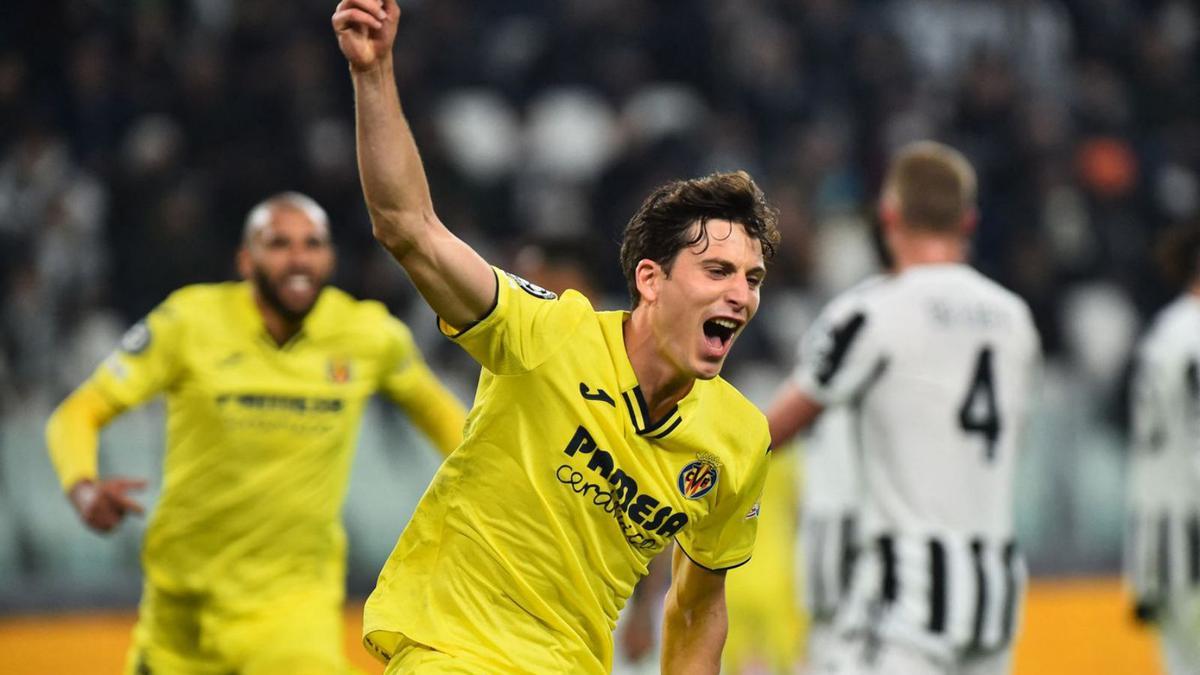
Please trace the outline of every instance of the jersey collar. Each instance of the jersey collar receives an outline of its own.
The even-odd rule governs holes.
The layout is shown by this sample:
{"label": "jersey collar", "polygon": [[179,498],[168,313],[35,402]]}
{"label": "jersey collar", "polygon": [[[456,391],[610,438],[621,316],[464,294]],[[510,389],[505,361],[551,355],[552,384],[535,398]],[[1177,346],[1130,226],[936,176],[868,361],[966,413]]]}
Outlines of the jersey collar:
{"label": "jersey collar", "polygon": [[304,339],[316,337],[326,323],[322,319],[328,288],[322,289],[313,307],[303,321],[299,332],[282,345],[277,344],[267,331],[263,318],[254,299],[254,292],[251,282],[242,280],[239,284],[239,300],[238,305],[240,317],[244,325],[249,327],[254,338],[260,340],[274,349],[283,351],[288,349]]}
{"label": "jersey collar", "polygon": [[649,439],[660,440],[668,437],[682,426],[688,414],[695,406],[705,383],[697,380],[688,394],[661,418],[656,420],[650,419],[649,409],[626,349],[623,334],[623,325],[630,315],[627,311],[599,312],[602,331],[616,371],[621,401],[618,405],[628,417],[636,434]]}

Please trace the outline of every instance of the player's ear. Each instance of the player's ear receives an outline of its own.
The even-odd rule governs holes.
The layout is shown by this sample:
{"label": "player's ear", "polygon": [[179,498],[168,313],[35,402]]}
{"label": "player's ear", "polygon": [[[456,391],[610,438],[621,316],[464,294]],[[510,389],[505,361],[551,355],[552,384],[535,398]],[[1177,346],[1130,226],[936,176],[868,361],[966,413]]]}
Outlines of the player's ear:
{"label": "player's ear", "polygon": [[885,236],[896,227],[900,216],[898,199],[893,192],[888,191],[880,199],[878,205],[878,215],[882,230]]}
{"label": "player's ear", "polygon": [[326,280],[332,279],[337,269],[337,251],[330,243],[324,274]]}
{"label": "player's ear", "polygon": [[253,275],[253,264],[250,253],[246,245],[239,246],[236,256],[236,265],[239,276],[244,280],[250,279]]}
{"label": "player's ear", "polygon": [[965,236],[969,236],[973,234],[978,223],[979,217],[978,209],[972,207],[964,214],[962,222],[962,232]]}
{"label": "player's ear", "polygon": [[662,280],[665,276],[665,270],[656,262],[649,259],[641,259],[635,270],[635,278],[640,297],[644,300],[651,302],[657,299],[660,289]]}

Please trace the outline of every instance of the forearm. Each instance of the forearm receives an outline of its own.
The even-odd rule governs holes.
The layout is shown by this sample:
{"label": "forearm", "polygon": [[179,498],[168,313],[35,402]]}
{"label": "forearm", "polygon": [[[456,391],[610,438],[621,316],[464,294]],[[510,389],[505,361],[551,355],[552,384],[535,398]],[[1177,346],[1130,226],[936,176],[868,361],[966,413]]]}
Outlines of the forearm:
{"label": "forearm", "polygon": [[68,491],[81,480],[95,480],[97,476],[99,434],[102,428],[118,411],[93,387],[84,384],[61,403],[48,420],[46,428],[46,440],[51,460],[64,491]]}
{"label": "forearm", "polygon": [[777,448],[785,444],[801,432],[808,430],[824,409],[821,405],[798,389],[791,381],[783,383],[766,412],[772,447]]}
{"label": "forearm", "polygon": [[356,99],[357,146],[360,175],[375,237],[404,268],[417,289],[438,315],[457,329],[465,328],[485,314],[491,306],[496,292],[494,272],[481,256],[447,229],[435,215],[424,170],[410,129],[400,107],[391,61],[389,56],[381,64],[366,70],[352,70]]}
{"label": "forearm", "polygon": [[667,675],[719,674],[720,660],[728,629],[728,623],[723,593],[717,601],[706,603],[681,603],[674,586],[667,596],[664,616],[661,672]]}
{"label": "forearm", "polygon": [[423,230],[437,225],[426,176],[411,130],[403,114],[396,85],[392,60],[390,55],[373,68],[351,71],[356,103],[356,127],[359,173],[376,238],[400,261],[407,254]]}

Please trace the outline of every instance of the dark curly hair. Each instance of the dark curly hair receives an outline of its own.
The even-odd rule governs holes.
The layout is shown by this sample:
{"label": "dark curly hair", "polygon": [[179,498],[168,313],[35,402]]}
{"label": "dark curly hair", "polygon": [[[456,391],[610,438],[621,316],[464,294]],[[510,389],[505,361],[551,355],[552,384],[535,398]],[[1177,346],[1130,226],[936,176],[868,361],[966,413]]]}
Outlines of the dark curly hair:
{"label": "dark curly hair", "polygon": [[[780,237],[776,226],[777,214],[748,173],[738,172],[718,173],[701,178],[671,182],[656,189],[643,203],[626,226],[622,240],[620,257],[633,308],[640,303],[635,276],[638,263],[644,259],[654,260],[669,273],[679,251],[708,240],[707,222],[711,220],[725,220],[741,224],[749,235],[761,243],[764,259],[772,258]],[[694,233],[692,227],[695,223],[700,225]]]}

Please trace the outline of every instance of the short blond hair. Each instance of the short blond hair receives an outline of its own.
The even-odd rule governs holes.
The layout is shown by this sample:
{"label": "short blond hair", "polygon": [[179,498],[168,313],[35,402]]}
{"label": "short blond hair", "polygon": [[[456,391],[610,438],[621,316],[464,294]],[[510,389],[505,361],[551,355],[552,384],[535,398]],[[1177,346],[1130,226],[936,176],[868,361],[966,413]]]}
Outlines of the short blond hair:
{"label": "short blond hair", "polygon": [[933,141],[925,140],[907,144],[896,153],[891,161],[884,183],[884,195],[890,194],[896,201],[901,219],[911,228],[937,232],[954,232],[960,227],[965,217],[975,209],[977,186],[976,174],[968,160],[958,151],[947,145]]}

